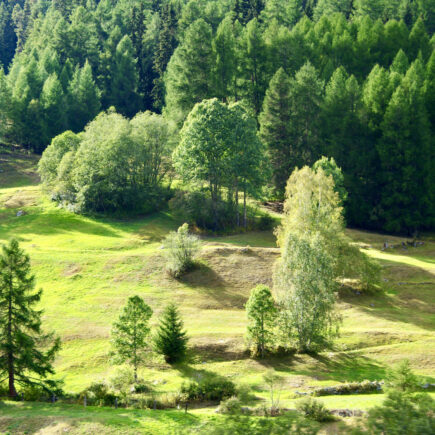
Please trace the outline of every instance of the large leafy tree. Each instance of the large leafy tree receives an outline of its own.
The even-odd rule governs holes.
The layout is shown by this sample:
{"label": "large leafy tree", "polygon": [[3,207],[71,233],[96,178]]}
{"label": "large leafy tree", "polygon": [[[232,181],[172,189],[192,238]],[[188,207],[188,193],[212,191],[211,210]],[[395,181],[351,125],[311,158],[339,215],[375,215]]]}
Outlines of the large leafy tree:
{"label": "large leafy tree", "polygon": [[147,348],[148,338],[150,331],[148,323],[152,315],[152,310],[144,301],[140,296],[133,296],[128,299],[127,303],[117,321],[113,324],[112,333],[112,344],[118,361],[123,362],[127,362],[133,366],[134,372],[134,378],[137,382],[137,373],[138,367],[142,362]]}
{"label": "large leafy tree", "polygon": [[222,189],[226,187],[234,191],[236,204],[238,200],[239,189],[243,191],[246,205],[246,194],[261,186],[264,182],[265,155],[264,148],[256,135],[256,129],[255,122],[239,104],[229,105],[219,102],[216,98],[197,104],[189,115],[180,133],[180,142],[173,155],[175,168],[185,181],[198,184],[205,183],[211,195],[215,227],[218,230],[218,209],[217,205],[222,196]]}
{"label": "large leafy tree", "polygon": [[18,241],[14,239],[8,244],[3,246],[3,250],[0,256],[0,378],[6,375],[9,385],[9,395],[13,397],[17,396],[16,383],[21,386],[32,385],[39,385],[49,391],[55,387],[55,383],[46,379],[47,375],[53,374],[54,370],[52,364],[55,356],[60,347],[60,339],[54,339],[53,334],[44,334],[42,330],[41,311],[34,308],[41,300],[42,290],[34,292],[35,278],[31,273],[30,257],[19,247]]}

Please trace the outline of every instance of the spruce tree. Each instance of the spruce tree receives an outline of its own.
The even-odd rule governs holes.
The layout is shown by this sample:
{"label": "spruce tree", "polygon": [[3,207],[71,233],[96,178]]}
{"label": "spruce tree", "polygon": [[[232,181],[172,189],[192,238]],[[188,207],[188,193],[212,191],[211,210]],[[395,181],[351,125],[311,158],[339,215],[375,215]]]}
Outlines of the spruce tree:
{"label": "spruce tree", "polygon": [[267,146],[269,150],[273,172],[273,176],[274,186],[279,196],[283,195],[286,182],[291,171],[290,166],[290,140],[291,142],[290,127],[291,99],[290,95],[292,82],[290,78],[281,67],[273,76],[265,96],[263,106],[263,110],[259,117],[260,129],[260,137]]}
{"label": "spruce tree", "polygon": [[186,117],[195,104],[211,96],[212,90],[212,76],[213,60],[211,43],[212,39],[212,28],[202,19],[197,19],[187,30],[182,44],[178,46],[168,64],[167,71],[165,76],[166,98],[166,108],[169,115],[179,123],[183,122]]}
{"label": "spruce tree", "polygon": [[170,304],[165,309],[161,318],[157,333],[154,339],[154,343],[156,351],[164,356],[166,362],[172,364],[183,360],[186,354],[188,339],[184,330],[183,332],[183,323],[180,317],[177,309],[174,304]]}
{"label": "spruce tree", "polygon": [[377,145],[382,171],[381,181],[383,186],[380,207],[384,221],[384,228],[389,231],[405,231],[411,235],[416,231],[429,225],[430,219],[429,212],[431,208],[429,193],[432,187],[428,184],[431,159],[430,132],[423,92],[424,70],[418,59],[410,67],[402,83],[395,91],[388,105],[382,125],[382,137]]}
{"label": "spruce tree", "polygon": [[68,101],[69,99],[69,124],[71,129],[75,132],[81,131],[89,121],[93,119],[99,112],[101,107],[100,100],[100,92],[93,78],[92,69],[89,63],[87,61],[82,69],[77,68],[70,83],[69,88]]}
{"label": "spruce tree", "polygon": [[117,321],[113,324],[112,335],[112,344],[115,350],[117,358],[119,362],[124,362],[128,361],[134,368],[134,377],[136,383],[137,381],[137,370],[139,365],[143,359],[145,351],[147,347],[147,340],[150,330],[148,324],[149,320],[152,315],[152,309],[145,303],[143,299],[138,296],[134,296],[129,298],[127,303]]}
{"label": "spruce tree", "polygon": [[2,378],[6,375],[9,385],[9,394],[12,398],[17,396],[16,385],[39,385],[50,391],[55,385],[52,381],[46,380],[46,376],[54,373],[52,363],[56,354],[60,347],[60,339],[53,339],[52,334],[46,334],[42,333],[41,320],[42,311],[34,309],[41,299],[42,290],[35,292],[35,277],[31,274],[30,257],[20,248],[17,240],[13,239],[9,244],[4,246],[0,260],[0,377]]}
{"label": "spruce tree", "polygon": [[109,98],[110,104],[115,106],[118,111],[124,115],[129,117],[133,116],[136,112],[138,101],[138,73],[136,67],[137,60],[134,57],[134,49],[130,38],[127,34],[121,40],[117,46],[111,70],[110,79],[110,94]]}

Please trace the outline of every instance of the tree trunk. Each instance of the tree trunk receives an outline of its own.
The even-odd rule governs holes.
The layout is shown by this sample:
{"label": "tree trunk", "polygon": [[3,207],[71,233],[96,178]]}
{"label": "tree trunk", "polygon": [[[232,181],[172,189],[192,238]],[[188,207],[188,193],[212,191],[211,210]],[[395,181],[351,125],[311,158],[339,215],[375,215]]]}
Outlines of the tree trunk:
{"label": "tree trunk", "polygon": [[8,344],[10,344],[8,351],[8,367],[9,389],[9,397],[16,397],[17,394],[14,383],[15,383],[14,362],[13,352],[12,347],[12,298],[11,291],[9,295],[8,318]]}
{"label": "tree trunk", "polygon": [[243,212],[244,216],[244,228],[247,229],[247,215],[246,198],[246,187],[244,187],[244,204],[243,208],[244,208]]}
{"label": "tree trunk", "polygon": [[240,221],[239,204],[239,195],[238,184],[238,180],[236,180],[235,200],[236,204],[236,209],[237,223],[236,221],[237,227],[240,227]]}

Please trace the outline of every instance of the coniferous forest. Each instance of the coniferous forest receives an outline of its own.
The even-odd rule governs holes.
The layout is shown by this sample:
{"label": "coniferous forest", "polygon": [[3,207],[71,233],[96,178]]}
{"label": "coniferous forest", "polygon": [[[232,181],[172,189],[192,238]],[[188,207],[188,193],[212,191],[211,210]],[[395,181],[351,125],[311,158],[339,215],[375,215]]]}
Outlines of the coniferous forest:
{"label": "coniferous forest", "polygon": [[[146,111],[162,114],[173,130],[181,129],[195,103],[214,98],[223,103],[240,102],[255,121],[260,138],[270,159],[269,199],[283,199],[285,183],[294,168],[312,164],[322,156],[333,157],[344,173],[344,185],[349,194],[346,201],[346,220],[352,226],[411,234],[433,226],[435,213],[434,181],[435,57],[434,53],[435,7],[432,0],[354,1],[319,0],[221,1],[202,0],[188,1],[126,0],[78,1],[21,0],[0,2],[0,91],[1,135],[6,142],[20,144],[41,154],[55,137],[67,129],[79,134],[98,113],[111,109],[127,119]],[[167,160],[172,152],[169,146],[158,159]],[[229,187],[237,190],[236,181]],[[242,190],[246,180],[237,187]]]}

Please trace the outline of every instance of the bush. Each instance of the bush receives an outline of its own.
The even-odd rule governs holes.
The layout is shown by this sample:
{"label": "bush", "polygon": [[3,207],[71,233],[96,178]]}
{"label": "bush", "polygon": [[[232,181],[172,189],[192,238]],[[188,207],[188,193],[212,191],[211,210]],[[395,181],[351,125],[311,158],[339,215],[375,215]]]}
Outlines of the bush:
{"label": "bush", "polygon": [[322,422],[333,421],[334,418],[330,411],[327,409],[323,403],[315,399],[311,398],[303,399],[299,400],[296,406],[297,410],[303,414],[307,418],[314,420],[318,422]]}
{"label": "bush", "polygon": [[48,392],[41,387],[40,386],[32,385],[27,385],[20,389],[20,393],[23,394],[24,400],[29,401],[45,401],[49,400],[50,396],[49,392]]}
{"label": "bush", "polygon": [[193,267],[195,263],[195,259],[198,255],[201,248],[199,237],[189,234],[188,229],[188,224],[184,223],[176,232],[172,232],[165,238],[164,243],[166,262],[166,269],[170,275],[177,278],[181,276]]}
{"label": "bush", "polygon": [[217,410],[217,412],[224,414],[240,414],[242,410],[242,407],[240,399],[234,396],[231,397],[221,402]]}
{"label": "bush", "polygon": [[221,378],[210,377],[198,382],[194,382],[184,383],[181,388],[181,393],[186,395],[188,400],[193,401],[221,401],[236,395],[236,388],[234,383],[229,380]]}
{"label": "bush", "polygon": [[101,383],[94,383],[80,394],[80,399],[87,398],[87,404],[91,405],[100,406],[114,406],[117,396],[110,391],[105,383],[99,382]]}
{"label": "bush", "polygon": [[261,231],[265,231],[273,229],[275,222],[273,218],[270,214],[265,214],[261,216],[258,223],[258,229]]}
{"label": "bush", "polygon": [[404,360],[393,370],[388,373],[387,382],[387,387],[394,390],[398,390],[404,392],[411,392],[415,391],[419,389],[419,384],[417,376],[412,372],[410,365],[408,360]]}
{"label": "bush", "polygon": [[147,384],[143,383],[139,383],[134,385],[134,391],[139,394],[147,393],[151,391],[151,389]]}
{"label": "bush", "polygon": [[132,368],[128,367],[122,367],[117,369],[117,370],[112,376],[109,381],[110,386],[115,390],[119,391],[123,391],[128,390],[130,386],[134,384],[134,372]]}
{"label": "bush", "polygon": [[362,382],[354,382],[346,383],[330,387],[326,387],[318,388],[314,390],[313,395],[318,396],[349,394],[355,394],[372,393],[379,392],[382,388],[381,383],[376,381],[370,381],[366,380]]}

